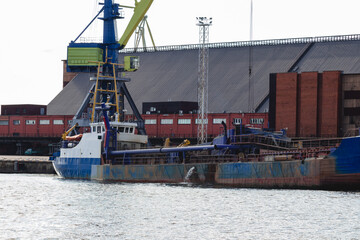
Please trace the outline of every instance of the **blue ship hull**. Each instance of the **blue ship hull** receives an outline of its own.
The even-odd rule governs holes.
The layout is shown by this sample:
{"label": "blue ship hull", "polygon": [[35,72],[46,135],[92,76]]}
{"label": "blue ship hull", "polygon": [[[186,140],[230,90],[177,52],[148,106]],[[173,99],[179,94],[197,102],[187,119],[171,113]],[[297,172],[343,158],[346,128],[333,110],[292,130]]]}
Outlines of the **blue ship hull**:
{"label": "blue ship hull", "polygon": [[346,138],[342,140],[340,147],[336,149],[333,153],[329,155],[335,158],[336,158],[336,164],[335,169],[336,173],[340,175],[345,174],[359,174],[360,172],[360,137],[355,137],[353,138]]}
{"label": "blue ship hull", "polygon": [[53,160],[53,164],[54,168],[58,175],[64,178],[73,179],[91,179],[91,169],[93,165],[100,165],[101,160],[99,159],[101,158],[63,158],[57,157]]}

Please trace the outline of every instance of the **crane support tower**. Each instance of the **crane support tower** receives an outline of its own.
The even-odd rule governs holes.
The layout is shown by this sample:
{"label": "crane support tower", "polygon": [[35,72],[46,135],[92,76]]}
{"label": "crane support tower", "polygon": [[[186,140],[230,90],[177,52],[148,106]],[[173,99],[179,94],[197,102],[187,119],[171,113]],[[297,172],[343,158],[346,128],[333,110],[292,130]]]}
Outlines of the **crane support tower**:
{"label": "crane support tower", "polygon": [[199,26],[199,43],[200,41],[199,53],[198,80],[197,85],[198,107],[198,118],[197,143],[202,144],[207,142],[208,110],[208,64],[209,50],[207,44],[209,41],[209,28],[212,24],[212,18],[198,17],[197,19],[198,21],[197,26]]}
{"label": "crane support tower", "polygon": [[[138,130],[140,134],[146,134],[144,126],[144,122],[131,96],[126,87],[125,83],[131,80],[124,77],[123,72],[136,71],[139,66],[139,61],[138,57],[132,56],[125,56],[123,64],[119,64],[118,51],[124,48],[138,25],[141,21],[152,4],[153,0],[135,0],[134,12],[132,17],[120,40],[117,40],[116,29],[116,20],[124,18],[123,16],[122,7],[127,7],[116,3],[112,0],[104,0],[101,9],[75,40],[70,42],[67,49],[67,72],[87,72],[94,75],[90,79],[93,83],[89,92],[73,119],[72,125],[78,124],[80,126],[88,126],[89,122],[97,121],[101,116],[102,112],[97,110],[102,103],[106,103],[110,107],[109,116],[120,121],[124,121],[124,96],[125,96],[136,118],[138,125]],[[103,40],[99,43],[78,43],[77,41],[86,30],[97,18],[103,21]],[[103,16],[99,17],[102,12]]]}

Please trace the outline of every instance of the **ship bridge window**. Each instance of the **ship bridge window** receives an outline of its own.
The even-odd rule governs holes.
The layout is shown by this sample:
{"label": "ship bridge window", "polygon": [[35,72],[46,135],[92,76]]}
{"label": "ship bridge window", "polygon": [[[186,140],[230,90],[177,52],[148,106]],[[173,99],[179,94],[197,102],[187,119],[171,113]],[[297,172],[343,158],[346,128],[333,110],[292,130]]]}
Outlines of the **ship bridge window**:
{"label": "ship bridge window", "polygon": [[119,130],[119,132],[123,133],[124,131],[124,127],[120,127]]}
{"label": "ship bridge window", "polygon": [[105,127],[103,125],[102,130],[104,133],[105,131]]}
{"label": "ship bridge window", "polygon": [[92,131],[93,132],[95,133],[96,132],[96,128],[97,127],[93,126]]}
{"label": "ship bridge window", "polygon": [[129,128],[127,126],[125,129],[125,133],[129,133]]}
{"label": "ship bridge window", "polygon": [[130,128],[129,131],[129,133],[133,133],[134,128]]}
{"label": "ship bridge window", "polygon": [[101,133],[101,126],[98,126],[97,129],[97,133]]}

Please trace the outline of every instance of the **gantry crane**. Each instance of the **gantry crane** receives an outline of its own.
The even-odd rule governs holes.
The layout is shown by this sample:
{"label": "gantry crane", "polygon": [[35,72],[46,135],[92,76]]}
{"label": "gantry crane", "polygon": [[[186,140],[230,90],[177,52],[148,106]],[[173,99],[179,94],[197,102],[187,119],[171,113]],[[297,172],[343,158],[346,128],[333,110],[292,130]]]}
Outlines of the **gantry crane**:
{"label": "gantry crane", "polygon": [[[100,117],[101,111],[97,112],[97,106],[104,102],[110,107],[109,113],[116,121],[124,121],[124,96],[125,96],[137,120],[139,134],[145,134],[144,122],[129,92],[126,87],[125,83],[131,80],[127,78],[124,78],[122,72],[137,70],[139,63],[138,57],[130,56],[125,56],[123,65],[118,63],[118,51],[124,48],[135,30],[144,17],[154,0],[135,0],[134,12],[132,17],[120,40],[116,40],[116,20],[123,18],[121,11],[122,7],[128,7],[116,3],[112,0],[104,0],[103,6],[98,13],[85,28],[74,41],[71,41],[67,50],[67,72],[84,72],[95,73],[95,77],[89,79],[94,82],[89,92],[73,119],[72,125],[78,124],[80,126],[88,126],[89,121],[94,122]],[[76,43],[79,38],[94,21],[98,16],[103,22],[103,42],[99,43]],[[84,113],[92,117],[84,118]],[[102,12],[103,16],[99,17]]]}

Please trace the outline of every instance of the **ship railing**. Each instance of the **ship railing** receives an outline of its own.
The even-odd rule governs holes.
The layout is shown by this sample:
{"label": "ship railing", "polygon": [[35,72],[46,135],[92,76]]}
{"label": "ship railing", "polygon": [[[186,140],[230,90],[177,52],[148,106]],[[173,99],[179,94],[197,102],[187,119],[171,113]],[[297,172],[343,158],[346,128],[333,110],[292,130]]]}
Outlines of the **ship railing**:
{"label": "ship railing", "polygon": [[116,165],[156,165],[177,164],[194,164],[215,163],[236,162],[240,161],[239,155],[194,155],[187,157],[186,156],[184,160],[182,157],[163,154],[151,155],[132,156],[129,158],[120,156],[114,159],[113,164]]}
{"label": "ship railing", "polygon": [[254,134],[248,134],[246,135],[240,135],[232,136],[231,138],[231,142],[235,144],[246,145],[246,144],[250,144],[261,145],[265,147],[274,147],[280,149],[289,149],[293,147],[290,141],[288,140],[276,138],[272,136],[266,136]]}
{"label": "ship railing", "polygon": [[[285,151],[262,151],[261,154],[256,154],[256,158],[260,159],[257,161],[274,161],[295,160],[304,160],[312,158],[322,158],[326,156],[330,153],[331,149],[330,147],[316,147],[312,148],[296,149]],[[247,156],[248,158],[251,156]]]}
{"label": "ship railing", "polygon": [[240,159],[239,155],[235,155],[236,154],[232,155],[197,155],[191,156],[187,161],[186,159],[185,163],[191,163],[189,164],[198,163],[219,163],[232,162],[236,162],[240,161]]}
{"label": "ship railing", "polygon": [[249,144],[260,145],[266,148],[275,148],[281,150],[301,149],[304,148],[329,147],[334,147],[338,146],[341,142],[343,138],[325,138],[307,139],[291,141],[286,139],[276,138],[272,136],[267,136],[252,134],[246,135],[240,135],[232,136],[231,141],[232,143],[237,144],[244,145]]}
{"label": "ship railing", "polygon": [[165,155],[157,155],[153,154],[155,155],[139,155],[141,156],[132,155],[131,157],[121,156],[117,157],[114,159],[113,164],[118,165],[127,165],[131,164],[140,165],[150,165],[173,164],[177,164],[182,163],[182,162],[178,156],[169,157]]}
{"label": "ship railing", "polygon": [[308,159],[315,158],[321,159],[328,155],[331,151],[328,149],[319,149],[321,150],[316,150],[308,151],[310,150],[298,151],[279,151],[257,154],[248,154],[239,157],[239,162],[263,162],[284,161],[290,161],[299,160],[303,161]]}
{"label": "ship railing", "polygon": [[247,154],[241,153],[237,154],[217,155],[212,155],[202,154],[187,156],[184,158],[180,156],[164,154],[142,155],[134,155],[130,157],[120,157],[115,158],[112,164],[117,165],[156,165],[179,164],[211,164],[233,162],[257,162],[280,161],[305,160],[311,158],[319,158],[327,156],[330,152],[331,147],[316,147],[312,148],[296,149],[280,151],[265,150],[258,154]]}
{"label": "ship railing", "polygon": [[314,139],[301,139],[292,141],[294,147],[297,148],[307,148],[326,147],[335,147],[339,145],[343,139],[344,138],[316,138]]}

